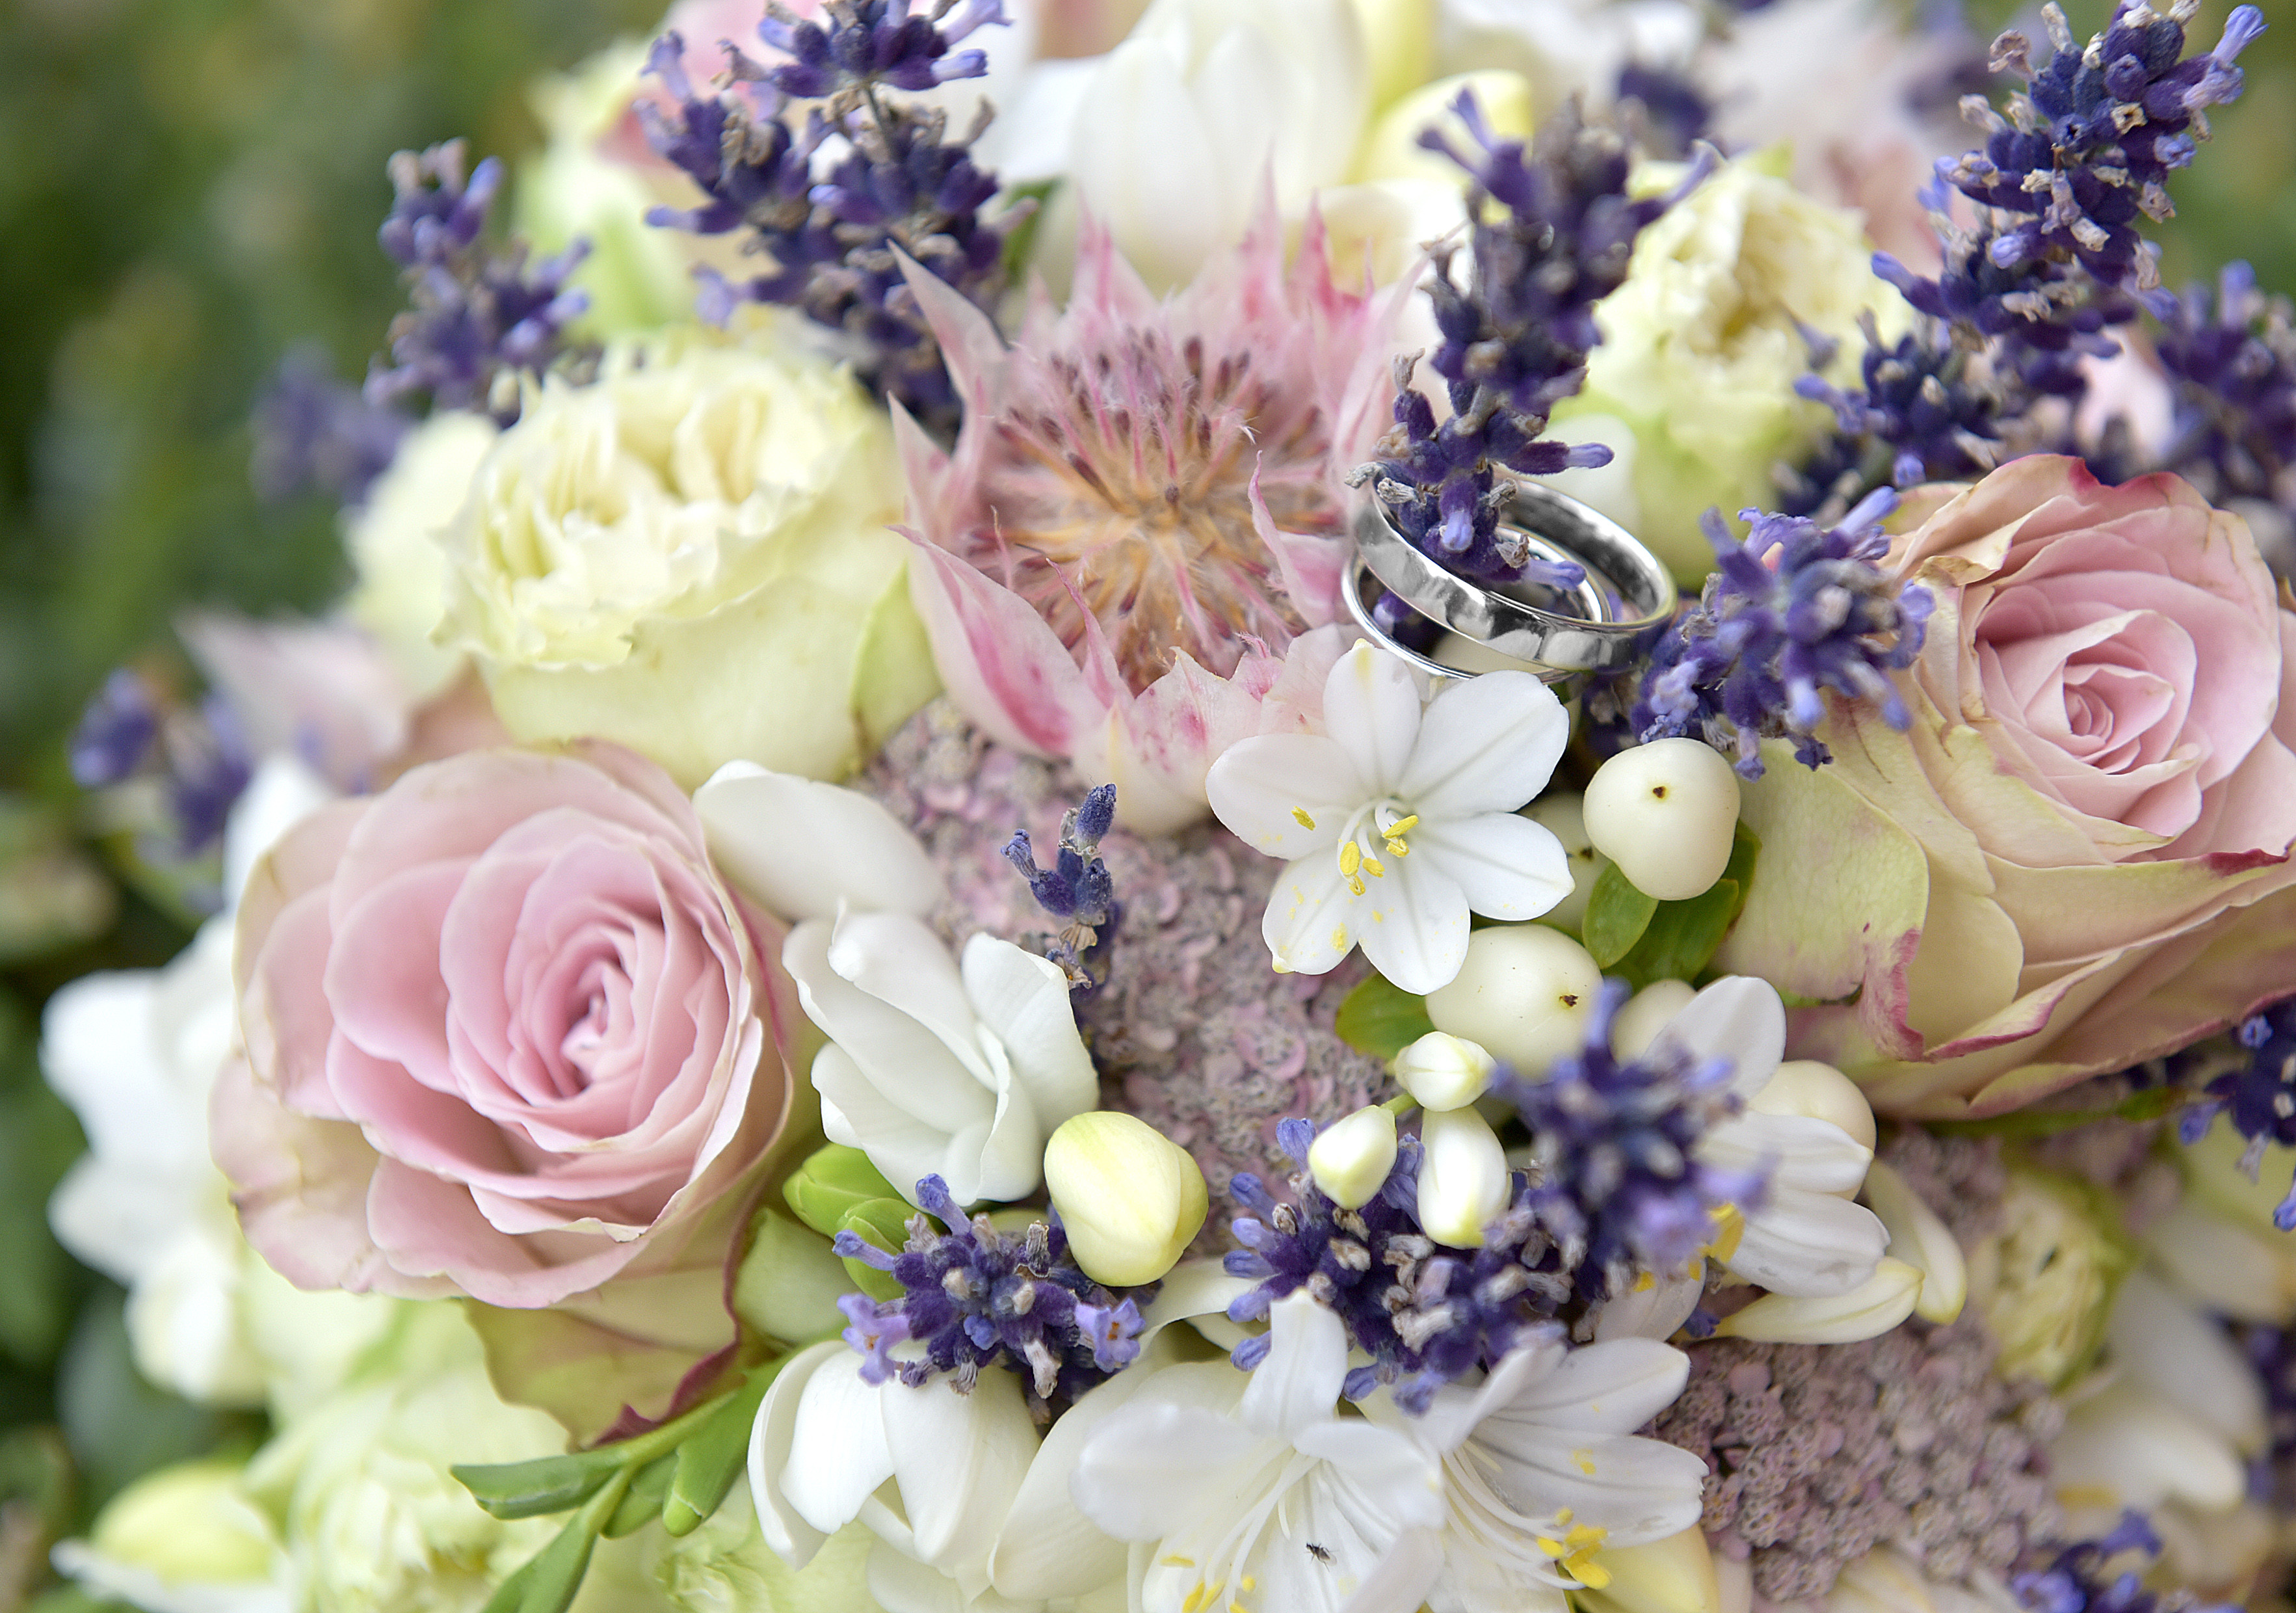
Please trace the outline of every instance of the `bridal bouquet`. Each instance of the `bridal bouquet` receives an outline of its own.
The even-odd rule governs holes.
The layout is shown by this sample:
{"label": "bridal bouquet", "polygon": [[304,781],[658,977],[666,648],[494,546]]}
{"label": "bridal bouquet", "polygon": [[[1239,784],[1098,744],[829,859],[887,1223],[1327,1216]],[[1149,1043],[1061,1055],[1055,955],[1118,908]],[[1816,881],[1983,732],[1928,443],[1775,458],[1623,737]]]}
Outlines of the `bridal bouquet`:
{"label": "bridal bouquet", "polygon": [[548,86],[553,144],[517,175],[452,143],[394,157],[381,239],[408,298],[360,388],[299,359],[261,407],[259,475],[333,490],[356,585],[324,621],[184,620],[202,693],[127,668],[89,705],[71,761],[137,880],[213,914],[166,969],[76,980],[48,1008],[41,1058],[92,1143],[50,1206],[62,1241],[122,1284],[141,1372],[193,1402],[260,1410],[254,1437],[138,1479],[52,1558],[78,1592],[154,1610],[768,1609],[795,1613],[1938,1613],[2279,1608],[2296,1536],[2296,328],[2243,265],[2176,293],[2148,241],[2265,20],[2246,4],[2200,37],[2196,0],[2125,0],[2098,36],[1906,32],[1854,0],[1702,8],[1665,0],[1154,0],[1137,19],[1050,0],[683,0],[654,36]]}

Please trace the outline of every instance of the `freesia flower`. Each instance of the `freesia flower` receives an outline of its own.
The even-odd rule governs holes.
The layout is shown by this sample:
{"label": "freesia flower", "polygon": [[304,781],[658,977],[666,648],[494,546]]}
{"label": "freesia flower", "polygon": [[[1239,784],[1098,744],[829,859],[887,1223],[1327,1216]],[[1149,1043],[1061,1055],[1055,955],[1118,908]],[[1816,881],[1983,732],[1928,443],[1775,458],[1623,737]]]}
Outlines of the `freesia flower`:
{"label": "freesia flower", "polygon": [[296,827],[257,868],[238,918],[242,1053],[219,1076],[210,1108],[214,1146],[250,1242],[299,1284],[424,1297],[458,1292],[504,1306],[541,1307],[590,1292],[636,1264],[672,1263],[728,1217],[789,1108],[778,1035],[788,1012],[768,972],[778,927],[728,889],[710,865],[692,807],[662,771],[619,747],[591,744],[561,754],[509,750],[468,753],[411,770],[380,796],[332,804]]}
{"label": "freesia flower", "polygon": [[1871,706],[1834,704],[1816,732],[1835,760],[1816,772],[1775,760],[1744,792],[1744,819],[1767,848],[1824,843],[1827,857],[1765,854],[1717,967],[1759,975],[1816,1005],[1794,1010],[1793,1049],[1842,1068],[1883,1112],[1938,1116],[2003,1112],[2080,1079],[2177,1049],[2284,993],[2296,953],[2291,846],[2296,826],[2296,627],[2243,523],[2165,473],[2105,488],[2078,460],[2038,455],[2009,463],[1971,487],[1923,494],[1890,560],[1936,602],[1922,652],[1899,683],[1913,720],[1900,732]]}
{"label": "freesia flower", "polygon": [[1406,1414],[1383,1395],[1366,1403],[1367,1413],[1380,1424],[1400,1430],[1442,1465],[1445,1516],[1435,1537],[1444,1568],[1430,1605],[1460,1613],[1498,1613],[1510,1609],[1563,1613],[1566,1590],[1609,1584],[1597,1552],[1664,1539],[1694,1525],[1699,1516],[1707,1464],[1692,1452],[1634,1434],[1681,1393],[1690,1364],[1680,1351],[1649,1338],[1619,1338],[1572,1350],[1551,1326],[1503,1357],[1477,1385],[1446,1384],[1422,1415]]}
{"label": "freesia flower", "polygon": [[860,1376],[865,1359],[840,1342],[811,1346],[784,1365],[761,1403],[748,1453],[750,1483],[766,1543],[791,1567],[803,1569],[837,1531],[858,1518],[879,1538],[868,1565],[872,1593],[897,1613],[935,1602],[936,1589],[970,1605],[988,1590],[988,1556],[1040,1442],[1015,1375],[1001,1370],[986,1371],[965,1394],[943,1380],[912,1387],[894,1379],[873,1385]]}
{"label": "freesia flower", "polygon": [[[1732,1061],[1729,1089],[1745,1107],[1708,1130],[1693,1151],[1701,1163],[1767,1181],[1759,1197],[1739,1206],[1739,1228],[1723,1235],[1720,1260],[1732,1272],[1789,1297],[1817,1297],[1846,1295],[1871,1279],[1889,1243],[1888,1230],[1873,1212],[1853,1202],[1873,1157],[1869,1114],[1863,1142],[1817,1104],[1794,1105],[1789,1096],[1795,1073],[1780,1069],[1786,1037],[1785,1012],[1776,990],[1760,979],[1732,975],[1710,984],[1660,1029],[1654,1041],[1702,1060],[1720,1058]],[[1855,1110],[1864,1109],[1855,1090],[1834,1075]]]}
{"label": "freesia flower", "polygon": [[1456,978],[1466,959],[1470,911],[1512,921],[1537,918],[1571,893],[1568,856],[1553,833],[1515,812],[1546,784],[1567,741],[1570,720],[1554,695],[1529,673],[1493,672],[1443,691],[1423,712],[1414,675],[1400,660],[1362,643],[1339,659],[1324,688],[1324,734],[1257,736],[1229,747],[1205,778],[1219,820],[1259,851],[1291,861],[1270,899],[1262,929],[1278,972],[1329,973],[1358,944],[1375,968],[1405,992],[1431,992]]}
{"label": "freesia flower", "polygon": [[922,1178],[939,1175],[960,1203],[1022,1198],[1039,1184],[1046,1138],[1062,1122],[1098,1105],[1097,1076],[1076,1028],[1066,977],[1051,961],[984,933],[971,937],[958,963],[928,925],[905,913],[847,913],[835,920],[810,919],[791,933],[782,955],[808,1015],[831,1038],[812,1067],[830,1140],[859,1148],[907,1196]]}
{"label": "freesia flower", "polygon": [[1184,1613],[1231,1603],[1313,1613],[1407,1613],[1423,1601],[1439,1566],[1431,1541],[1446,1518],[1438,1460],[1402,1432],[1335,1414],[1349,1362],[1346,1332],[1338,1316],[1300,1292],[1275,1302],[1267,1358],[1247,1377],[1225,1362],[1172,1366],[1157,1372],[1086,1435],[1070,1485],[1078,1507],[1107,1535],[1147,1545],[1131,1553],[1134,1605],[1148,1613]]}
{"label": "freesia flower", "polygon": [[1168,303],[1157,303],[1102,234],[1086,240],[1078,290],[1063,313],[1036,296],[1009,350],[984,316],[925,274],[911,276],[965,400],[965,422],[952,454],[897,419],[909,480],[912,591],[951,697],[995,739],[1116,784],[1121,820],[1141,833],[1173,828],[1202,812],[1202,772],[1225,746],[1250,734],[1305,729],[1324,674],[1343,643],[1336,621],[1347,506],[1341,477],[1369,447],[1387,383],[1373,303],[1336,292],[1312,246],[1287,270],[1281,232],[1265,217],[1249,239]]}

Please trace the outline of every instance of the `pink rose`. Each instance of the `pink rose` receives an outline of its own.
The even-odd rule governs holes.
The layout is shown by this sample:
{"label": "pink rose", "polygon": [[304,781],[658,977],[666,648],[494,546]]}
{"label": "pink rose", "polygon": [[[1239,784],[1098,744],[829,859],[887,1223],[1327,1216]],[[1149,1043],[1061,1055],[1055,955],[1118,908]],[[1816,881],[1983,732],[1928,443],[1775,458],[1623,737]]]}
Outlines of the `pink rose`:
{"label": "pink rose", "polygon": [[727,889],[711,865],[693,808],[660,769],[620,748],[590,742],[557,753],[505,749],[466,753],[412,769],[380,795],[326,806],[288,835],[252,874],[237,918],[242,1049],[219,1077],[212,1104],[213,1144],[251,1244],[297,1284],[424,1296],[460,1292],[499,1306],[541,1307],[679,1261],[720,1202],[730,1205],[787,1115],[791,1089],[779,1051],[786,983],[768,972],[783,933]]}
{"label": "pink rose", "polygon": [[1915,498],[1931,513],[1892,550],[1903,572],[1930,589],[1938,605],[1906,691],[1913,726],[1895,733],[1868,707],[1835,706],[1821,734],[1837,760],[1816,774],[1786,761],[1747,791],[1746,816],[1765,846],[1746,910],[1717,963],[1824,1002],[1796,1014],[1795,1049],[1856,1074],[1878,1107],[1924,1117],[2003,1112],[2083,1077],[2172,1049],[2240,1017],[2296,976],[2296,868],[2289,855],[2296,830],[2296,629],[2244,523],[2169,474],[2102,487],[2077,459],[2038,457],[2012,462],[1972,487]]}

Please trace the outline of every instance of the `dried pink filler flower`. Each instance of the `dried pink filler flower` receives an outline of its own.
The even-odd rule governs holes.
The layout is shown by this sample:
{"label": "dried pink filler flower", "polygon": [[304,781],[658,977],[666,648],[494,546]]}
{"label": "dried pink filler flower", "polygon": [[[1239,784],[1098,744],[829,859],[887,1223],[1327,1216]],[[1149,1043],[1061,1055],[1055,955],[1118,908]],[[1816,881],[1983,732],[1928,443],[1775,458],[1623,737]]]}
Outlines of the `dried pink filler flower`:
{"label": "dried pink filler flower", "polygon": [[[1360,975],[1349,967],[1324,976],[1272,976],[1257,938],[1259,917],[1279,865],[1252,854],[1217,825],[1201,825],[1174,835],[1142,838],[1119,828],[1100,842],[1124,908],[1108,944],[1109,983],[1075,1006],[1103,1074],[1103,1102],[1137,1115],[1187,1148],[1204,1172],[1218,1207],[1235,1171],[1286,1175],[1296,1166],[1275,1143],[1275,1120],[1293,1114],[1333,1120],[1390,1090],[1383,1064],[1342,1043],[1332,1026],[1338,1004]],[[955,942],[979,930],[1018,940],[1048,922],[998,849],[1018,827],[1048,844],[1086,786],[1065,769],[989,742],[946,702],[933,702],[900,730],[857,784],[918,834],[947,881],[948,898],[933,920]],[[1215,1209],[1197,1246],[1201,1252],[1228,1247],[1227,1215]]]}
{"label": "dried pink filler flower", "polygon": [[1348,499],[1342,478],[1376,437],[1386,395],[1382,306],[1332,286],[1315,223],[1287,268],[1279,225],[1268,215],[1241,248],[1168,302],[1155,300],[1100,230],[1086,232],[1074,297],[1060,312],[1038,292],[1009,350],[983,316],[928,276],[911,276],[966,403],[965,425],[948,454],[899,421],[909,484],[913,592],[953,699],[994,738],[1119,785],[1120,820],[1145,833],[1177,827],[1202,812],[1202,771],[1227,744],[1253,733],[1301,728],[1320,705],[1321,678],[1341,645],[1337,618]]}

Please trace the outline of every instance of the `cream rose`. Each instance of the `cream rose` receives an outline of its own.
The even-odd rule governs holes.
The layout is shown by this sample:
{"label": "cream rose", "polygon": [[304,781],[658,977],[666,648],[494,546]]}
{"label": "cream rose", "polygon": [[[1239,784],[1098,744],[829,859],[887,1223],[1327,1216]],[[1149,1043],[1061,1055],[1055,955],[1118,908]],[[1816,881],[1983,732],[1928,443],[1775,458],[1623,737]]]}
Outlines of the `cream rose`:
{"label": "cream rose", "polygon": [[888,423],[844,370],[801,354],[759,354],[691,338],[617,350],[594,386],[545,385],[484,461],[447,541],[454,572],[441,641],[476,655],[504,725],[521,739],[609,737],[652,757],[690,789],[736,756],[783,771],[832,778],[848,772],[937,687],[921,629],[907,601],[903,541],[886,528],[899,514],[903,493]]}
{"label": "cream rose", "polygon": [[[1711,568],[1711,548],[1697,524],[1704,510],[1775,506],[1771,466],[1798,457],[1829,428],[1829,411],[1794,394],[1793,383],[1811,367],[1803,325],[1844,344],[1826,374],[1838,382],[1853,375],[1862,344],[1857,318],[1869,311],[1890,334],[1910,317],[1902,297],[1874,274],[1859,216],[1807,197],[1784,178],[1788,154],[1783,146],[1727,163],[1640,235],[1626,282],[1595,310],[1603,340],[1591,354],[1585,389],[1555,408],[1555,430],[1568,440],[1608,441],[1627,467],[1568,474],[1557,484],[1597,502],[1650,543],[1693,588]],[[1660,192],[1680,180],[1675,165],[1651,164],[1636,177],[1637,192]]]}
{"label": "cream rose", "polygon": [[1796,1013],[1794,1052],[1832,1062],[1861,1081],[1876,1108],[1922,1117],[2001,1113],[2095,1072],[2136,1064],[2241,1018],[2296,976],[2296,614],[2284,610],[2245,524],[2168,474],[2104,488],[2075,459],[2038,456],[2007,465],[1972,487],[1915,498],[1935,512],[1892,546],[1895,562],[1937,602],[1923,651],[1905,681],[1912,725],[1900,734],[1869,706],[1834,705],[1819,731],[1835,761],[1813,773],[1781,748],[1745,794],[1744,817],[1765,847],[1745,909],[1716,967],[1760,975],[1818,1004]]}

